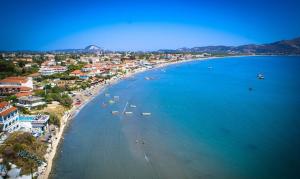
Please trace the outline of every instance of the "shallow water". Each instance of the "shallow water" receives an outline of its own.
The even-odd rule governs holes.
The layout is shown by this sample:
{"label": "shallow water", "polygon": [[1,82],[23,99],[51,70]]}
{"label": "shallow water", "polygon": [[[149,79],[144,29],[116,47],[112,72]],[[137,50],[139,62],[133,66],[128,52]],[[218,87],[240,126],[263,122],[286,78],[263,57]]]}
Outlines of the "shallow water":
{"label": "shallow water", "polygon": [[[66,132],[50,178],[178,178],[300,178],[300,113],[300,57],[241,57],[192,62],[167,67],[163,70],[157,69],[142,73],[108,88],[105,92],[112,96],[108,97],[103,93],[87,104],[71,123]],[[110,104],[105,108],[101,107],[102,102],[107,103],[114,95],[121,96],[115,104]],[[110,111],[117,110],[122,112],[128,101],[125,111],[133,111],[132,115],[112,115]],[[265,76],[265,80],[257,80],[256,75],[262,72]],[[152,116],[142,116],[141,112],[151,112]],[[153,77],[155,80],[145,80],[144,77]],[[131,108],[129,104],[135,104],[137,108]]]}

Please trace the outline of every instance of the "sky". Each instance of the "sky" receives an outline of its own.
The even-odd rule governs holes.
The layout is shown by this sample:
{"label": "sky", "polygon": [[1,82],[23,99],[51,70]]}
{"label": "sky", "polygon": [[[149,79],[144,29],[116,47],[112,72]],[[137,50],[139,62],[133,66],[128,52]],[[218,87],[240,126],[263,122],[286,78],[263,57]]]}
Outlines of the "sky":
{"label": "sky", "polygon": [[262,44],[284,39],[291,39],[300,36],[300,0],[174,0],[119,0],[80,0],[76,1],[66,0],[0,0],[0,50],[48,50],[82,48],[91,44],[110,50],[143,50],[174,49],[184,47],[190,47],[212,45],[239,45],[251,43]]}

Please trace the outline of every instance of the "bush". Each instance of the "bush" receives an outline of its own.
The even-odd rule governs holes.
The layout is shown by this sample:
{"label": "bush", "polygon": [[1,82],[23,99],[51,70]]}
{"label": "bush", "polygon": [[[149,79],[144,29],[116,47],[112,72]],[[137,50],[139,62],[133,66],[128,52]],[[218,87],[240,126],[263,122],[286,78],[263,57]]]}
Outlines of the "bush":
{"label": "bush", "polygon": [[38,166],[37,162],[33,161],[34,160],[24,158],[18,155],[19,152],[24,151],[28,152],[36,157],[40,160],[44,160],[43,156],[45,155],[46,151],[46,145],[32,136],[30,133],[22,132],[14,132],[16,133],[12,133],[0,148],[0,153],[3,160],[2,164],[5,166],[6,170],[9,170],[10,166],[9,163],[13,163],[13,164],[17,165],[17,167],[21,168],[21,174],[27,174],[31,173],[31,169],[36,172]]}
{"label": "bush", "polygon": [[52,112],[50,115],[49,124],[52,124],[57,126],[58,127],[62,126],[61,125],[61,123],[59,118],[56,114],[52,114]]}

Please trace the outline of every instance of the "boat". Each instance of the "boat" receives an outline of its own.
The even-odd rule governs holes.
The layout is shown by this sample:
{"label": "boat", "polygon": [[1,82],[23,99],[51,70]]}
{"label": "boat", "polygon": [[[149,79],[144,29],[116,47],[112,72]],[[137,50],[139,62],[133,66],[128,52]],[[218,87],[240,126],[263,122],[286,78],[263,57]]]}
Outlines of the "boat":
{"label": "boat", "polygon": [[119,96],[114,96],[114,99],[119,99]]}
{"label": "boat", "polygon": [[152,114],[148,112],[143,112],[142,115],[145,116],[150,116]]}
{"label": "boat", "polygon": [[108,103],[110,104],[114,104],[116,102],[113,100],[109,100]]}
{"label": "boat", "polygon": [[131,108],[136,108],[136,105],[130,105]]}
{"label": "boat", "polygon": [[259,79],[264,79],[264,75],[262,74],[258,74],[257,77]]}
{"label": "boat", "polygon": [[149,77],[145,77],[145,80],[150,80],[150,78]]}
{"label": "boat", "polygon": [[118,114],[120,112],[118,111],[112,111],[111,113],[114,115]]}
{"label": "boat", "polygon": [[125,113],[126,115],[130,115],[134,112],[127,111]]}
{"label": "boat", "polygon": [[105,96],[108,97],[111,95],[109,93],[105,93]]}

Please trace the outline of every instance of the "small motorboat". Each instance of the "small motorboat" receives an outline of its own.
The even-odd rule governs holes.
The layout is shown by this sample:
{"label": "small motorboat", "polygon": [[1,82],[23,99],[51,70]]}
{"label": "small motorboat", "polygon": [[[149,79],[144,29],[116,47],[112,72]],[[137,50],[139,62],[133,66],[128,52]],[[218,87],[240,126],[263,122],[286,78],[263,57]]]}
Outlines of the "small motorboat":
{"label": "small motorboat", "polygon": [[111,95],[109,93],[105,93],[105,96],[108,97]]}
{"label": "small motorboat", "polygon": [[119,99],[119,96],[114,96],[114,99]]}
{"label": "small motorboat", "polygon": [[262,74],[258,74],[257,77],[259,79],[264,79],[264,75]]}
{"label": "small motorboat", "polygon": [[134,113],[130,111],[126,111],[125,114],[126,115],[130,115]]}
{"label": "small motorboat", "polygon": [[136,105],[130,105],[131,108],[136,108]]}
{"label": "small motorboat", "polygon": [[111,112],[113,116],[114,115],[115,115],[119,113],[119,111],[113,111]]}
{"label": "small motorboat", "polygon": [[150,116],[152,114],[148,112],[143,112],[142,115],[145,116]]}

